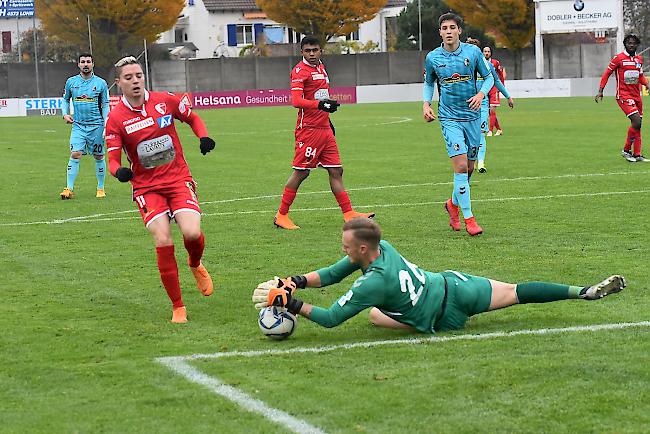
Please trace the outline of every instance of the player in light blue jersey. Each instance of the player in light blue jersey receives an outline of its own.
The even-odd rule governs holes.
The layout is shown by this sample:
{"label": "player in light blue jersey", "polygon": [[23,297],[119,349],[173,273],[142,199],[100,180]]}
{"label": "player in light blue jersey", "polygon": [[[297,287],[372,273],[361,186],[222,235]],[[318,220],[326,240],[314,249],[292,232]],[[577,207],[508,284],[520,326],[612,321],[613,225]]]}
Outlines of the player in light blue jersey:
{"label": "player in light blue jersey", "polygon": [[[69,78],[66,82],[63,98],[63,118],[67,123],[72,124],[72,130],[70,138],[70,157],[67,168],[67,187],[60,193],[61,199],[72,199],[74,195],[74,184],[78,173],[81,156],[87,153],[91,153],[95,159],[96,175],[98,183],[96,197],[101,198],[105,197],[104,185],[106,170],[106,166],[104,158],[104,129],[107,116],[110,109],[107,82],[93,73],[94,63],[91,54],[84,53],[79,56],[78,63],[80,74]],[[72,101],[74,114],[70,114],[70,101]]]}
{"label": "player in light blue jersey", "polygon": [[[489,130],[489,98],[484,98],[482,102],[480,111],[481,129],[481,140],[478,155],[477,168],[479,173],[485,173],[487,170],[484,163],[486,152],[486,135]],[[498,75],[492,63],[488,62],[494,79],[494,86],[507,98],[509,107],[512,109],[514,106],[514,102]],[[480,40],[472,38],[467,38],[467,43],[480,47]],[[480,88],[483,83],[484,78],[479,76],[477,79],[477,87]]]}
{"label": "player in light blue jersey", "polygon": [[[446,201],[445,207],[450,217],[450,225],[454,231],[460,231],[459,207],[462,211],[467,232],[473,236],[481,234],[483,230],[477,223],[471,209],[469,181],[477,158],[480,144],[480,109],[482,101],[494,84],[492,73],[479,48],[473,45],[460,42],[460,35],[462,31],[462,20],[457,14],[445,13],[439,19],[439,31],[443,41],[442,45],[429,53],[425,60],[425,73],[423,91],[423,116],[428,123],[436,119],[431,103],[434,92],[434,84],[437,84],[439,94],[438,113],[442,132],[454,172],[454,188],[450,199]],[[484,79],[481,88],[477,93],[477,78],[480,74]]]}

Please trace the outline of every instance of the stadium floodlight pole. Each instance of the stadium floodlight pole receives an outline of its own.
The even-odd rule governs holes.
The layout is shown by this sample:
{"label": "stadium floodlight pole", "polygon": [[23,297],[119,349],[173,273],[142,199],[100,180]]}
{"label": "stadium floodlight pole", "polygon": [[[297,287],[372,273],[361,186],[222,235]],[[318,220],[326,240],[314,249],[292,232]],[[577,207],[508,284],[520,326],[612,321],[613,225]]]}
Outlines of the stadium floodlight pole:
{"label": "stadium floodlight pole", "polygon": [[418,28],[419,34],[418,39],[419,47],[419,51],[422,51],[422,27],[421,6],[421,0],[418,0]]}
{"label": "stadium floodlight pole", "polygon": [[17,17],[16,21],[16,25],[17,31],[16,36],[17,34],[17,45],[18,59],[18,63],[22,63],[22,57],[20,35],[20,31],[19,20]]}
{"label": "stadium floodlight pole", "polygon": [[91,56],[93,53],[92,41],[91,28],[90,16],[88,13],[87,17],[88,33],[89,45],[89,49]]}
{"label": "stadium floodlight pole", "polygon": [[35,18],[36,17],[32,16],[33,22],[33,30],[34,52],[34,59],[36,79],[35,79],[37,98],[40,98],[41,94],[40,93],[39,74],[38,61],[38,57],[37,50],[38,52],[37,37],[37,32]]}

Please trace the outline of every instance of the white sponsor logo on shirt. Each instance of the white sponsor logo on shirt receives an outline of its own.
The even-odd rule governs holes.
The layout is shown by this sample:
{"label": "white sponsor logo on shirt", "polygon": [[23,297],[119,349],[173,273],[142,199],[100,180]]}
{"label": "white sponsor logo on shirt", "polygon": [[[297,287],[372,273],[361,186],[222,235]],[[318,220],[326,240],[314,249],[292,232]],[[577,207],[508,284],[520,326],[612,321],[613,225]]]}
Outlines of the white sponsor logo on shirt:
{"label": "white sponsor logo on shirt", "polygon": [[162,102],[164,103],[159,103],[155,105],[155,109],[162,115],[165,115],[167,110],[166,103]]}
{"label": "white sponsor logo on shirt", "polygon": [[320,89],[315,92],[314,97],[315,100],[324,100],[329,99],[329,93],[328,89]]}
{"label": "white sponsor logo on shirt", "polygon": [[315,80],[323,80],[325,79],[325,75],[321,73],[318,73],[312,72],[312,79]]}
{"label": "white sponsor logo on shirt", "polygon": [[131,134],[138,131],[146,128],[155,124],[155,121],[150,117],[147,118],[131,125],[126,126],[125,130],[127,134]]}
{"label": "white sponsor logo on shirt", "polygon": [[141,120],[141,117],[139,115],[138,117],[132,118],[125,121],[123,121],[123,125],[128,125],[140,120]]}

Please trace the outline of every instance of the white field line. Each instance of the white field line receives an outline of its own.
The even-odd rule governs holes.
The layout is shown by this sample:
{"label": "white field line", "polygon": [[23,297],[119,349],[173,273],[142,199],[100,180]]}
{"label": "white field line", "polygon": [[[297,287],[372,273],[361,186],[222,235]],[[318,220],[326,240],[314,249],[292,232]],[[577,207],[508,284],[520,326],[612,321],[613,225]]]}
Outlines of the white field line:
{"label": "white field line", "polygon": [[[138,217],[96,219],[100,217],[131,213],[137,213],[137,209],[95,214],[48,221],[0,223],[0,227],[5,226],[18,226],[62,224],[72,222],[107,221],[131,219],[135,219]],[[550,176],[522,177],[489,179],[481,181],[477,180],[473,181],[473,185],[483,182],[505,182],[530,181],[554,179],[577,178],[645,174],[650,174],[650,171],[628,172],[622,172],[589,173],[585,174],[569,174]],[[350,188],[346,191],[362,191],[429,186],[452,185],[452,181],[440,182],[416,183]],[[266,199],[272,198],[275,199],[282,197],[278,194],[265,195],[208,201],[201,202],[201,205],[229,203],[243,201]],[[250,214],[266,212],[269,211],[243,211],[241,212],[217,213],[205,213],[202,215],[215,215]],[[331,190],[323,190],[319,191],[298,193],[299,196],[321,194],[331,194]],[[308,211],[337,209],[335,208],[319,208],[315,209],[294,209],[294,211]],[[386,205],[380,205],[376,207],[386,207]],[[402,206],[400,204],[387,206]]]}
{"label": "white field line", "polygon": [[155,360],[191,382],[203,386],[218,395],[240,406],[246,410],[259,415],[296,433],[324,433],[324,431],[296,417],[290,415],[281,410],[274,408],[236,388],[225,384],[218,378],[207,375],[188,363],[193,360],[204,359],[220,359],[238,357],[257,357],[277,355],[332,352],[332,351],[406,344],[439,344],[452,341],[474,341],[505,338],[526,335],[538,336],[582,332],[595,332],[605,330],[617,330],[631,328],[650,327],[650,320],[632,323],[616,323],[566,327],[562,328],[528,329],[506,332],[498,332],[478,334],[468,334],[448,336],[437,336],[361,342],[317,347],[300,347],[282,350],[278,349],[226,352],[207,354],[196,354],[188,356],[160,357]]}
{"label": "white field line", "polygon": [[[472,202],[504,202],[530,200],[556,199],[618,195],[650,193],[650,189],[640,190],[587,193],[564,194],[532,196],[522,196],[479,199],[473,199]],[[119,217],[96,218],[78,217],[60,220],[27,222],[0,223],[0,227],[40,225],[49,225],[71,223],[86,223],[106,221],[131,220],[139,219],[138,215],[137,216]],[[366,205],[356,205],[355,208],[362,209],[391,208],[394,207],[412,207],[442,204],[446,201],[426,201],[424,202],[412,202]],[[202,217],[213,216],[248,215],[253,214],[272,214],[276,209],[266,209],[262,210],[237,211],[225,212],[202,213]],[[340,208],[336,207],[319,207],[317,208],[292,208],[292,212],[307,212],[336,210]]]}

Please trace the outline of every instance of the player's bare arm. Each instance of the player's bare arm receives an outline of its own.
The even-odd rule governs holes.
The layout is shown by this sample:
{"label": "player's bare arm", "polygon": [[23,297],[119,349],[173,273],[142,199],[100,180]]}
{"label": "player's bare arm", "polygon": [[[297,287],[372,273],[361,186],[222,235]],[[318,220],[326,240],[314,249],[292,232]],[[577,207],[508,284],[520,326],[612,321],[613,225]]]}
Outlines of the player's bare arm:
{"label": "player's bare arm", "polygon": [[469,99],[467,101],[471,109],[476,111],[480,110],[481,104],[485,96],[482,91],[481,93],[480,90],[476,95]]}
{"label": "player's bare arm", "polygon": [[435,113],[435,112],[431,106],[431,102],[424,102],[423,105],[423,116],[425,121],[428,122],[432,122],[432,121],[436,120]]}

